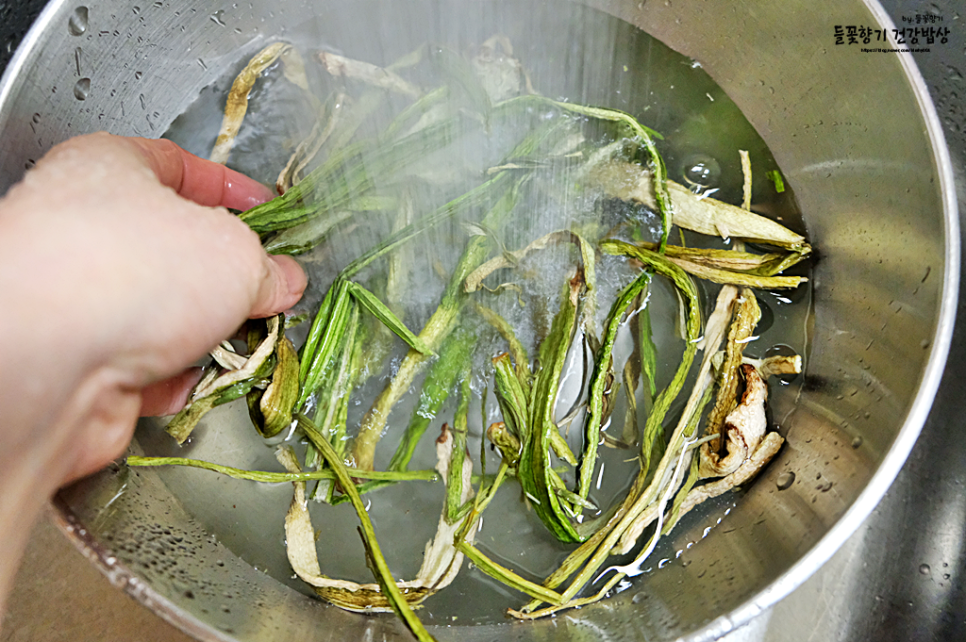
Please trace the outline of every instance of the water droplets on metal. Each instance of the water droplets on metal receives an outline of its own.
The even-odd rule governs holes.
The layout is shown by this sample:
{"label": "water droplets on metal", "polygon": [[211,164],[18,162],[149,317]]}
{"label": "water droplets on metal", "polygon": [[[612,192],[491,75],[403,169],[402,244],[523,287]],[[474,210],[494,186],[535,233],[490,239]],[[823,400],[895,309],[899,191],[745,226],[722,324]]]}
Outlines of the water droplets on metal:
{"label": "water droplets on metal", "polygon": [[82,5],[77,7],[70,16],[68,20],[68,31],[71,36],[79,36],[85,33],[89,24],[89,12],[88,7]]}
{"label": "water droplets on metal", "polygon": [[81,101],[86,100],[90,92],[91,82],[90,78],[85,77],[78,80],[75,84],[73,89],[73,93],[76,99]]}
{"label": "water droplets on metal", "polygon": [[778,490],[784,490],[790,487],[794,483],[796,476],[794,472],[789,471],[781,474],[777,479],[776,483]]}

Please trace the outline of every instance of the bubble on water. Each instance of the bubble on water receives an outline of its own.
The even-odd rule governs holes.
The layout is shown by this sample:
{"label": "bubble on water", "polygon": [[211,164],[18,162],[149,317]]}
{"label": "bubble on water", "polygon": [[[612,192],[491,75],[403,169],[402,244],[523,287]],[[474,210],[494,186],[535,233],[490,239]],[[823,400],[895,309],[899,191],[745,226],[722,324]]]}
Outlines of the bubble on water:
{"label": "bubble on water", "polygon": [[721,167],[717,160],[706,154],[690,154],[681,162],[680,172],[683,179],[690,187],[705,189],[716,185],[721,175]]}
{"label": "bubble on water", "polygon": [[85,33],[88,27],[89,21],[89,9],[85,6],[78,6],[70,16],[68,20],[68,30],[71,36],[79,36]]}

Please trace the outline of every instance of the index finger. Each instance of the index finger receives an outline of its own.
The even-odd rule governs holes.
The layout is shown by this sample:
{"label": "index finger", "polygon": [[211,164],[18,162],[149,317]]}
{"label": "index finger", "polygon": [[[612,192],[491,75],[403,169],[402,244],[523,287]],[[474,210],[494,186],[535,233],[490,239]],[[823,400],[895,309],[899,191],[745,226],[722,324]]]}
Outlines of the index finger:
{"label": "index finger", "polygon": [[269,189],[252,179],[220,164],[200,158],[184,150],[174,142],[164,139],[129,138],[130,143],[137,147],[162,184],[172,188],[183,197],[205,206],[221,206],[243,211],[270,200],[274,195]]}

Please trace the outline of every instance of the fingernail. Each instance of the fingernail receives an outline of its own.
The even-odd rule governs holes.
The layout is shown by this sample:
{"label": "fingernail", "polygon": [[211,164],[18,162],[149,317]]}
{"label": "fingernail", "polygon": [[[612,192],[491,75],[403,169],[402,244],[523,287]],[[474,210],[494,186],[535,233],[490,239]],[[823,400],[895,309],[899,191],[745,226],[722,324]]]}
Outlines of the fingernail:
{"label": "fingernail", "polygon": [[301,297],[307,285],[307,277],[301,266],[293,259],[287,256],[272,256],[271,258],[275,263],[279,269],[284,279],[288,293],[294,298],[293,304]]}
{"label": "fingernail", "polygon": [[244,185],[246,190],[242,190],[235,187],[242,181],[234,182],[226,180],[226,189],[230,191],[235,189],[235,193],[240,193],[243,195],[236,202],[231,204],[234,208],[242,211],[246,211],[260,205],[273,199],[275,195],[270,189],[261,184],[246,178]]}

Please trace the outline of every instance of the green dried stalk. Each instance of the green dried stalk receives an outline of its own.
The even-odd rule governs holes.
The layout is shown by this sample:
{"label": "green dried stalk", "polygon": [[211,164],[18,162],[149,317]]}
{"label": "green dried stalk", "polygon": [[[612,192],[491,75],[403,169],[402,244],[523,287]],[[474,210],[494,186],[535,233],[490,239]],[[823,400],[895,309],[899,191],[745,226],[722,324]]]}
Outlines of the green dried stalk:
{"label": "green dried stalk", "polygon": [[[356,383],[358,354],[362,329],[360,318],[361,314],[358,306],[353,306],[350,312],[342,345],[337,354],[335,363],[326,372],[321,386],[313,421],[340,457],[344,454],[346,444],[345,439],[350,395]],[[328,503],[333,503],[335,484],[327,482],[319,482],[312,492],[312,500]],[[369,486],[364,489],[360,486],[360,492],[367,492],[375,487]],[[371,485],[379,484],[388,485],[394,482],[370,482]],[[309,453],[307,449],[306,466],[310,463]],[[311,442],[307,448],[314,450]]]}
{"label": "green dried stalk", "polygon": [[530,499],[534,510],[546,527],[560,540],[566,542],[578,542],[581,538],[564,509],[564,505],[557,493],[552,491],[552,475],[550,455],[551,433],[558,431],[554,418],[558,390],[569,347],[577,328],[577,313],[580,297],[584,290],[583,274],[580,270],[566,286],[562,295],[560,308],[553,321],[549,335],[541,343],[539,360],[540,368],[536,373],[531,391],[529,409],[527,413],[529,425],[525,434],[521,434],[522,450],[517,470],[520,483],[525,495]]}
{"label": "green dried stalk", "polygon": [[432,421],[438,414],[460,376],[468,365],[474,344],[469,332],[458,331],[447,337],[439,351],[439,357],[432,365],[420,392],[420,397],[403,437],[388,466],[388,470],[403,471],[408,469],[408,464],[414,453],[418,442]]}
{"label": "green dried stalk", "polygon": [[204,415],[215,407],[246,395],[256,383],[266,383],[275,365],[273,357],[281,331],[281,315],[269,319],[267,335],[247,359],[241,368],[226,371],[222,370],[220,374],[203,378],[195,388],[186,406],[168,423],[166,430],[180,445],[186,440]]}
{"label": "green dried stalk", "polygon": [[558,593],[524,578],[513,571],[495,562],[472,545],[464,541],[460,541],[457,548],[481,571],[508,586],[542,601],[552,604],[559,604],[563,600]]}
{"label": "green dried stalk", "polygon": [[435,356],[433,350],[422,340],[410,331],[387,306],[380,301],[375,295],[356,283],[348,282],[349,293],[368,311],[384,325],[405,342],[409,347],[425,356]]}
{"label": "green dried stalk", "polygon": [[355,305],[349,291],[348,281],[338,277],[328,291],[314,319],[307,338],[301,349],[300,358],[300,373],[301,391],[296,406],[297,410],[303,408],[309,397],[317,391],[321,385],[325,372],[335,355],[337,350],[343,343],[352,307]]}
{"label": "green dried stalk", "polygon": [[393,141],[368,140],[348,145],[330,155],[327,160],[284,194],[271,201],[242,213],[238,216],[255,231],[261,234],[286,229],[318,217],[330,217],[347,209],[352,199],[362,196],[373,187],[373,175],[384,180],[423,156],[446,146],[460,135],[460,119],[455,117],[432,125],[420,131]]}
{"label": "green dried stalk", "polygon": [[[450,432],[449,447],[451,451],[448,460],[447,492],[444,513],[444,518],[447,524],[454,524],[458,521],[466,495],[463,485],[463,475],[464,463],[469,463],[471,472],[472,468],[467,449],[468,421],[468,412],[471,393],[470,389],[469,372],[464,369],[460,391],[460,395],[453,428]],[[447,429],[445,423],[443,429],[445,440]],[[437,450],[441,447],[437,439]],[[445,458],[439,457],[440,461]]]}
{"label": "green dried stalk", "polygon": [[263,246],[268,253],[273,254],[299,255],[309,251],[327,239],[330,233],[343,224],[364,212],[387,211],[396,207],[397,203],[393,198],[371,195],[352,199],[345,204],[345,209],[332,211],[330,215],[314,217],[304,222],[280,231],[264,241]]}
{"label": "green dried stalk", "polygon": [[[129,456],[125,460],[126,465],[133,467],[151,467],[174,466],[189,467],[212,471],[237,479],[265,483],[279,483],[315,480],[336,480],[336,474],[330,469],[310,472],[288,473],[245,470],[195,459],[174,457],[151,457]],[[400,471],[361,471],[351,468],[347,468],[351,478],[368,479],[393,482],[408,481],[426,481],[433,482],[441,480],[436,470]]]}
{"label": "green dried stalk", "polygon": [[230,152],[247,110],[249,95],[256,81],[265,70],[279,59],[281,55],[291,48],[290,44],[278,42],[266,46],[253,57],[234,81],[230,90],[226,103],[222,125],[209,158],[216,163],[224,164],[228,160]]}
{"label": "green dried stalk", "polygon": [[[669,440],[666,452],[654,472],[653,479],[645,488],[643,482],[648,473],[647,468],[643,466],[631,490],[618,512],[619,519],[611,520],[602,530],[606,534],[593,538],[598,542],[596,548],[580,548],[565,563],[566,571],[551,576],[544,584],[550,586],[560,582],[572,573],[578,572],[569,586],[561,595],[564,604],[554,608],[566,608],[587,602],[574,600],[576,594],[595,576],[622,535],[645,509],[656,501],[672,480],[674,469],[672,462],[685,446],[685,424],[679,424]],[[632,257],[642,262],[646,267],[670,279],[685,298],[687,305],[685,353],[681,364],[672,382],[657,401],[648,418],[648,426],[660,426],[671,402],[683,385],[695,353],[701,325],[696,288],[690,278],[683,271],[661,255],[621,241],[606,240],[601,243],[601,248],[605,253]],[[539,603],[531,602],[519,613],[522,615],[533,610]],[[600,599],[607,591],[603,591],[589,600]],[[575,571],[580,562],[583,567]]]}
{"label": "green dried stalk", "polygon": [[595,356],[595,367],[591,378],[584,432],[584,440],[585,444],[578,472],[578,495],[586,500],[589,494],[597,459],[597,452],[604,412],[605,392],[608,383],[614,380],[612,350],[619,330],[629,306],[644,290],[650,282],[651,277],[650,273],[643,273],[621,291],[610,310],[602,343]]}
{"label": "green dried stalk", "polygon": [[473,307],[487,323],[494,327],[508,344],[510,354],[515,364],[516,376],[529,387],[532,376],[529,364],[529,358],[526,349],[517,337],[513,329],[506,320],[492,309],[476,303]]}
{"label": "green dried stalk", "polygon": [[788,289],[797,287],[801,284],[808,281],[808,277],[790,276],[761,276],[739,272],[735,272],[707,266],[680,259],[672,259],[672,261],[686,272],[704,280],[723,285],[727,284],[745,287],[770,290],[777,289]]}
{"label": "green dried stalk", "polygon": [[349,397],[354,386],[356,373],[354,359],[359,344],[360,322],[360,312],[357,306],[353,306],[350,312],[342,345],[338,351],[333,367],[327,371],[318,401],[315,415],[313,421],[326,437],[338,453],[342,454],[346,429],[346,417]]}
{"label": "green dried stalk", "polygon": [[435,642],[435,638],[431,636],[416,616],[411,607],[397,585],[387,564],[376,539],[374,530],[365,507],[348,470],[330,444],[321,435],[313,424],[303,415],[298,415],[298,421],[300,427],[313,443],[335,475],[338,483],[348,497],[360,520],[362,538],[375,575],[389,604],[417,639],[421,642]]}
{"label": "green dried stalk", "polygon": [[738,402],[739,370],[745,348],[749,340],[754,338],[753,334],[761,315],[754,292],[746,288],[741,290],[728,335],[728,340],[725,348],[724,359],[717,378],[718,390],[714,407],[709,415],[705,430],[705,435],[718,435],[720,440],[716,440],[709,444],[713,450],[720,450],[725,438],[724,429],[725,418],[736,406]]}
{"label": "green dried stalk", "polygon": [[520,378],[508,354],[504,353],[493,359],[496,397],[503,417],[502,428],[493,428],[491,439],[496,446],[508,449],[508,453],[504,453],[504,459],[512,462],[512,466],[516,468],[523,441],[529,437],[531,429],[529,407],[531,386],[529,380]]}
{"label": "green dried stalk", "polygon": [[[735,250],[692,248],[668,245],[665,249],[665,255],[683,267],[687,264],[695,264],[706,267],[758,276],[774,276],[800,262],[809,255],[810,251],[796,251],[781,253],[769,253],[761,255]],[[658,247],[656,243],[639,242],[638,245],[653,251]]]}
{"label": "green dried stalk", "polygon": [[[344,340],[353,301],[359,303],[411,347],[415,351],[425,357],[433,355],[432,348],[422,339],[413,334],[381,301],[362,286],[347,280],[347,276],[339,276],[329,289],[310,330],[308,338],[302,349],[300,368],[300,379],[303,383],[297,406],[300,410],[311,395],[319,389],[325,372],[334,358],[336,349]],[[352,274],[354,270],[344,270],[343,275]]]}
{"label": "green dried stalk", "polygon": [[[541,366],[531,387],[529,374],[521,375],[519,367],[514,368],[507,353],[494,358],[497,397],[504,419],[505,428],[495,425],[487,432],[504,453],[504,461],[515,466],[524,493],[545,525],[560,539],[576,537],[567,513],[574,515],[570,505],[593,506],[569,491],[551,466],[549,453],[551,449],[563,460],[576,465],[575,458],[553,421],[553,415],[559,380],[576,324],[577,299],[583,289],[579,271],[564,298],[550,334],[541,345]],[[514,341],[512,330],[507,329]]]}
{"label": "green dried stalk", "polygon": [[[683,186],[667,180],[668,193],[674,205],[673,225],[713,237],[733,238],[772,245],[806,254],[810,249],[804,238],[776,222],[764,217],[709,197],[699,197]],[[659,208],[659,201],[654,197],[652,172],[633,163],[612,161],[599,164],[590,173],[589,179],[610,195],[623,200],[635,201],[651,208]]]}

